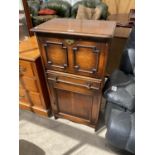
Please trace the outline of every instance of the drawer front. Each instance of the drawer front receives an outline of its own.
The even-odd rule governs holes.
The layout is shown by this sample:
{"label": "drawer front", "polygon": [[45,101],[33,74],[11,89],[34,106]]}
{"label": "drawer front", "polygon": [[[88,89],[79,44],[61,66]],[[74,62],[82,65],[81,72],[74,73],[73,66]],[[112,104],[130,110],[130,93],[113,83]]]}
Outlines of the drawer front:
{"label": "drawer front", "polygon": [[20,60],[19,63],[19,69],[20,75],[28,76],[29,77],[33,77],[34,76],[34,72],[33,71],[31,62],[26,61],[22,60]]}
{"label": "drawer front", "polygon": [[30,91],[37,92],[39,91],[37,84],[37,81],[35,79],[24,76],[22,78],[22,82],[24,86],[24,88]]}
{"label": "drawer front", "polygon": [[42,108],[43,107],[40,94],[35,92],[29,92],[29,95],[33,106]]}
{"label": "drawer front", "polygon": [[22,102],[26,104],[29,104],[27,97],[26,92],[24,89],[20,88],[19,91],[19,98],[20,102]]}
{"label": "drawer front", "polygon": [[91,79],[87,79],[83,77],[83,79],[81,76],[77,76],[70,74],[65,74],[61,73],[63,74],[56,72],[58,73],[52,72],[54,73],[47,73],[47,78],[49,83],[50,83],[56,88],[58,88],[72,91],[77,92],[88,94],[93,94],[93,92],[100,91],[101,91],[101,80],[98,80],[98,82],[95,78],[93,82],[92,77]]}
{"label": "drawer front", "polygon": [[27,104],[29,104],[36,107],[41,108],[45,107],[44,106],[42,103],[40,94],[36,92],[29,91],[28,90],[26,94],[26,90],[20,87],[19,92],[19,98],[20,102]]}
{"label": "drawer front", "polygon": [[41,37],[39,38],[42,55],[46,69],[50,69],[52,70],[59,71],[76,74],[79,75],[83,75],[85,76],[99,78],[104,75],[106,63],[107,56],[108,44],[103,42],[87,41],[80,39],[74,39],[62,38],[56,39],[58,38],[51,38]]}

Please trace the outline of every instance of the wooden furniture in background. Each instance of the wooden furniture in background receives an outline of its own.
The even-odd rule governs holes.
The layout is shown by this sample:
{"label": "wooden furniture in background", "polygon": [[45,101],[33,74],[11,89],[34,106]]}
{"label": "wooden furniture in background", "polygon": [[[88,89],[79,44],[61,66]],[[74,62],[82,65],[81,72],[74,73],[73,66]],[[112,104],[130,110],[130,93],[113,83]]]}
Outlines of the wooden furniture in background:
{"label": "wooden furniture in background", "polygon": [[102,89],[104,85],[105,70],[107,61],[107,55],[109,50],[109,46],[114,33],[116,22],[98,21],[85,20],[69,19],[53,19],[34,28],[33,30],[36,34],[40,50],[41,55],[44,65],[46,77],[48,83],[48,87],[51,99],[52,108],[55,118],[59,117],[68,119],[77,122],[88,125],[95,128],[97,124],[101,102],[102,96]]}
{"label": "wooden furniture in background", "polygon": [[42,65],[40,56],[37,42],[35,37],[32,37],[20,43],[19,48],[19,59],[20,57],[19,64],[19,72],[20,76],[19,81],[20,82],[19,87],[19,100],[20,108],[23,109],[29,110],[36,113],[40,115],[48,116],[51,114],[51,110],[50,101],[48,93],[45,79]]}
{"label": "wooden furniture in background", "polygon": [[109,75],[115,70],[119,68],[119,66],[121,58],[123,51],[124,48],[128,37],[130,33],[132,28],[132,24],[129,23],[129,14],[112,14],[114,15],[110,15],[107,20],[110,21],[116,21],[117,25],[116,30],[115,28],[114,38],[112,40],[110,51],[108,57],[108,61],[106,71],[107,75]]}
{"label": "wooden furniture in background", "polygon": [[107,17],[109,18],[106,20],[115,21],[116,21],[117,25],[117,27],[129,28],[133,28],[132,27],[134,23],[134,13],[131,13],[135,10],[133,8],[129,14],[113,14]]}
{"label": "wooden furniture in background", "polygon": [[30,11],[28,5],[27,0],[22,0],[22,2],[25,14],[27,26],[29,34],[31,37],[33,34],[34,33],[29,30],[33,27],[31,18],[30,13]]}

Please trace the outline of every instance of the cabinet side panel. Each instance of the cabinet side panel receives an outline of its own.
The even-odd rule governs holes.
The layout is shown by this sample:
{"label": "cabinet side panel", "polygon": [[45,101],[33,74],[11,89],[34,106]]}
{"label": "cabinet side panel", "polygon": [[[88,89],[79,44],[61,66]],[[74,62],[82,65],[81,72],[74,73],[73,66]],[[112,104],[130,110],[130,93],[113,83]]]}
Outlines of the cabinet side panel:
{"label": "cabinet side panel", "polygon": [[44,107],[48,108],[46,109],[51,109],[51,107],[49,95],[47,88],[47,84],[46,83],[44,70],[42,65],[41,58],[39,57],[36,62],[36,65],[35,65],[38,78],[39,82],[38,84],[40,85],[40,91],[42,99],[42,101],[44,105]]}

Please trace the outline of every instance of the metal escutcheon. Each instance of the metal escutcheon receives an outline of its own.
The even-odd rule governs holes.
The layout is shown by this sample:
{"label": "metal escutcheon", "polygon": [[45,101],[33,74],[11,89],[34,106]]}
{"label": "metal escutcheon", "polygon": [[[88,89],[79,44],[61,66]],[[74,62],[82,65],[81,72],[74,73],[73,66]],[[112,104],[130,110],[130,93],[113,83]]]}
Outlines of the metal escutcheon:
{"label": "metal escutcheon", "polygon": [[66,39],[65,42],[69,45],[75,44],[74,43],[75,41],[71,39]]}

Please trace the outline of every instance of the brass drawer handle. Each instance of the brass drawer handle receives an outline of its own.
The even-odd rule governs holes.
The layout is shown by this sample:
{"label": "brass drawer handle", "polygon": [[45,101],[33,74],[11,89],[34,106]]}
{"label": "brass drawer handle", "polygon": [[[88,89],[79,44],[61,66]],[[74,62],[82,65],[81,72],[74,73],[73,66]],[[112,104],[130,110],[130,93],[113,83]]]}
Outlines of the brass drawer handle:
{"label": "brass drawer handle", "polygon": [[66,84],[68,84],[76,86],[84,87],[88,89],[100,90],[98,89],[100,88],[92,86],[92,84],[91,83],[83,84],[76,83],[68,81],[58,79],[58,77],[54,77],[52,78],[48,78],[48,80],[51,80],[57,83],[60,82]]}

